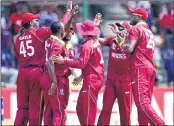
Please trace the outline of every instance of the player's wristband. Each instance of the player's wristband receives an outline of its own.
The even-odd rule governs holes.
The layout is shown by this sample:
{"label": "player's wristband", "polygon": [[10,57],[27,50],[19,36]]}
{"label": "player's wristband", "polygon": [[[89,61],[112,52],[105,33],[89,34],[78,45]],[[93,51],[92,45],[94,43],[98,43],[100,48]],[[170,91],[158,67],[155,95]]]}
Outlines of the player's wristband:
{"label": "player's wristband", "polygon": [[65,12],[71,12],[71,10],[69,9]]}

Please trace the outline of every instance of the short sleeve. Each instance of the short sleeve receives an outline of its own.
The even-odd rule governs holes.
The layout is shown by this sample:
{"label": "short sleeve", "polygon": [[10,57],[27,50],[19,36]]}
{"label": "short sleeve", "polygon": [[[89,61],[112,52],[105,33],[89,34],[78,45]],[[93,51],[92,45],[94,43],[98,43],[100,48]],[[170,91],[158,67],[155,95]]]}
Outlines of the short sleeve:
{"label": "short sleeve", "polygon": [[45,42],[46,38],[47,40],[48,38],[52,33],[50,27],[41,27],[43,28],[39,28],[36,32],[36,36],[43,42]]}
{"label": "short sleeve", "polygon": [[139,27],[134,27],[136,26],[133,27],[130,29],[128,39],[131,40],[138,40],[139,36],[140,36],[140,32],[138,28]]}
{"label": "short sleeve", "polygon": [[111,37],[105,37],[104,40],[104,45],[106,46],[110,46],[111,41],[115,38]]}
{"label": "short sleeve", "polygon": [[62,45],[57,43],[58,42],[53,42],[53,43],[50,49],[50,53],[49,57],[54,56],[52,55],[56,55],[59,56],[57,55],[62,54],[63,50],[63,46]]}

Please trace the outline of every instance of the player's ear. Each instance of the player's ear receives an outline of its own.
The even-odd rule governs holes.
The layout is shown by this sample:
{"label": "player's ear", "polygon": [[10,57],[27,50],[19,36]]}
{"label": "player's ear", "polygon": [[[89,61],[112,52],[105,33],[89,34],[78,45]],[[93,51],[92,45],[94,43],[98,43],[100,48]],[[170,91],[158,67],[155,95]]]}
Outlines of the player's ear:
{"label": "player's ear", "polygon": [[30,26],[34,25],[33,24],[32,20],[31,22],[30,20]]}

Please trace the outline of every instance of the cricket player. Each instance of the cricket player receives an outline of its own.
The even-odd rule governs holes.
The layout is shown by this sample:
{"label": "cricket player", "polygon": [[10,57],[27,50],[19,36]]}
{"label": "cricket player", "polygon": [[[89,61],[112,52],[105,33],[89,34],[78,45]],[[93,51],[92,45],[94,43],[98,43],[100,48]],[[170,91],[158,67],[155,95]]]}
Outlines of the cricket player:
{"label": "cricket player", "polygon": [[127,52],[131,54],[131,64],[132,70],[131,68],[132,73],[131,74],[132,82],[131,87],[132,85],[132,90],[136,106],[137,106],[138,112],[138,117],[139,125],[148,125],[149,122],[152,125],[165,125],[164,121],[161,119],[155,111],[151,104],[151,99],[153,91],[154,82],[156,73],[156,67],[152,60],[154,52],[154,49],[155,45],[153,39],[153,34],[146,24],[146,19],[147,21],[148,14],[146,10],[141,8],[137,8],[135,9],[129,9],[129,10],[132,15],[131,19],[130,20],[130,24],[133,25],[129,33],[128,39],[128,43],[124,44],[122,48]]}
{"label": "cricket player", "polygon": [[[51,30],[53,34],[46,41],[45,47],[46,51],[46,64],[47,62],[46,70],[41,78],[41,86],[43,90],[44,94],[45,105],[44,118],[44,125],[65,125],[66,121],[66,115],[65,110],[67,106],[69,97],[69,82],[68,77],[71,73],[71,71],[68,66],[63,65],[55,64],[50,60],[51,56],[56,55],[62,55],[63,57],[74,58],[74,52],[70,51],[70,46],[65,44],[62,40],[62,37],[63,39],[65,33],[64,29],[64,25],[62,22],[56,21],[51,24]],[[78,6],[75,6],[72,11],[72,16],[71,14],[70,21],[78,12]],[[68,32],[69,34],[70,30],[70,28]]]}
{"label": "cricket player", "polygon": [[19,64],[19,70],[17,80],[17,103],[18,111],[17,109],[14,125],[27,125],[29,119],[29,125],[40,125],[40,114],[41,94],[41,90],[39,80],[40,82],[40,76],[41,76],[43,72],[44,62],[44,57],[45,53],[44,48],[44,41],[48,38],[51,33],[51,32],[50,28],[45,27],[41,28],[39,28],[39,23],[38,21],[39,15],[35,15],[30,13],[25,13],[24,15],[23,13],[22,28],[20,34],[17,38],[14,46],[15,54],[18,60]]}
{"label": "cricket player", "polygon": [[102,48],[96,37],[99,34],[100,30],[94,23],[95,22],[88,20],[86,20],[81,23],[77,23],[76,26],[78,31],[83,35],[85,40],[82,44],[82,46],[80,56],[78,59],[66,59],[61,56],[56,56],[51,59],[57,63],[66,65],[73,68],[78,68],[82,69],[82,71],[83,85],[78,98],[76,109],[79,120],[81,125],[94,125],[96,116],[97,106],[97,102],[98,94],[101,88],[103,83],[104,73],[104,62],[102,52]]}
{"label": "cricket player", "polygon": [[[120,117],[120,121],[121,125],[130,125],[130,121],[131,103],[131,92],[130,83],[131,85],[130,77],[129,72],[130,74],[130,55],[122,49],[121,45],[122,47],[124,41],[120,42],[119,37],[120,37],[119,33],[121,32],[125,34],[126,34],[124,39],[127,39],[128,34],[130,27],[130,25],[125,21],[124,21],[120,23],[110,24],[112,30],[116,30],[113,32],[116,33],[118,37],[113,37],[99,38],[99,42],[104,46],[109,46],[109,51],[108,68],[108,72],[107,79],[105,85],[105,89],[103,99],[103,107],[98,120],[98,124],[96,125],[109,125],[110,123],[110,119],[112,111],[112,108],[117,97],[118,101]],[[98,22],[102,21],[101,16],[103,16],[99,13],[98,13],[95,18],[94,22]],[[101,21],[96,21],[96,20],[100,20]],[[114,28],[113,24],[114,25],[116,26]]]}
{"label": "cricket player", "polygon": [[[14,46],[15,54],[18,60],[19,64],[19,70],[17,80],[17,103],[18,111],[17,109],[14,125],[27,125],[29,119],[29,124],[32,125],[40,125],[41,123],[41,97],[40,78],[43,72],[43,68],[45,63],[45,52],[44,45],[45,41],[51,34],[52,33],[50,28],[49,27],[45,27],[39,28],[39,24],[38,19],[40,15],[39,14],[35,15],[30,13],[24,13],[22,17],[22,27],[20,30],[20,34],[17,38]],[[67,12],[64,17],[68,17],[69,14],[70,16],[70,12]],[[69,7],[69,2],[67,6]]]}

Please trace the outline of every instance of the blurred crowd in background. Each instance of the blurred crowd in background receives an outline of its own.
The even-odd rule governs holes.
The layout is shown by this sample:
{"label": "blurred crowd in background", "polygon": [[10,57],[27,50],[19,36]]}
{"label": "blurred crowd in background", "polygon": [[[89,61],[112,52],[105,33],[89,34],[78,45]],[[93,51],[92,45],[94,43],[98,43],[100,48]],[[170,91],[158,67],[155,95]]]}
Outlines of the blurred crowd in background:
{"label": "blurred crowd in background", "polygon": [[[155,51],[154,61],[157,67],[157,72],[155,84],[157,86],[173,86],[174,80],[174,18],[174,2],[165,2],[155,1],[151,2],[147,1],[141,1],[117,2],[111,3],[107,2],[101,3],[100,0],[96,0],[95,3],[88,3],[88,0],[82,0],[82,2],[79,2],[80,8],[80,12],[79,16],[75,19],[73,23],[74,27],[76,22],[80,22],[86,18],[92,20],[95,16],[95,14],[99,12],[103,14],[103,22],[101,26],[101,33],[98,37],[114,36],[108,25],[109,22],[119,22],[123,20],[129,21],[129,14],[128,9],[129,7],[134,8],[140,7],[148,9],[149,14],[148,20],[147,22],[155,36],[155,42],[156,46]],[[13,47],[14,42],[19,30],[21,26],[21,16],[24,12],[39,13],[41,14],[39,21],[41,26],[49,26],[53,21],[60,20],[63,15],[66,11],[66,3],[63,3],[51,0],[51,2],[47,1],[42,1],[38,2],[32,1],[29,2],[25,1],[19,1],[5,2],[1,1],[1,77],[3,82],[12,84],[8,86],[15,86],[18,69],[18,64],[14,54]],[[75,48],[77,57],[79,53],[80,43],[83,38],[77,31],[71,41]],[[108,48],[104,46],[103,50],[105,63],[105,77],[107,74]]]}

